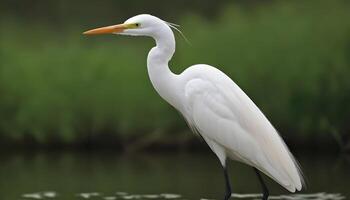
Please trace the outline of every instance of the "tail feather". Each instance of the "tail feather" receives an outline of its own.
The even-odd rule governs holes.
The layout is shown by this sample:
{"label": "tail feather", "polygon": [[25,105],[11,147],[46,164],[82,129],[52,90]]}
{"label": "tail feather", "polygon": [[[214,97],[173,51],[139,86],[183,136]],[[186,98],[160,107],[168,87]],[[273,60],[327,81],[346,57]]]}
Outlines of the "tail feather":
{"label": "tail feather", "polygon": [[[281,170],[278,170],[281,174],[283,176],[287,179],[289,184],[285,185],[281,184],[283,186],[288,190],[291,192],[300,191],[305,184],[304,178],[300,165],[289,150],[287,146],[282,139],[283,138],[278,138],[280,139],[280,143],[282,144],[284,148],[281,148],[279,153],[278,160],[279,166],[275,166]],[[282,182],[279,180],[275,180],[280,183]]]}

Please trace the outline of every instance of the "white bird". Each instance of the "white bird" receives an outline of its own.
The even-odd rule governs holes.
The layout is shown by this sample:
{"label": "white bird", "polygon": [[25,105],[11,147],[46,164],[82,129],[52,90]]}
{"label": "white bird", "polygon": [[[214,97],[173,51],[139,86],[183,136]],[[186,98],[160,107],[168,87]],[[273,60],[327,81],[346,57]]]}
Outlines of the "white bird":
{"label": "white bird", "polygon": [[157,45],[151,49],[147,58],[147,67],[149,76],[152,83],[159,95],[174,107],[183,115],[193,132],[197,133],[202,137],[219,159],[224,170],[226,187],[225,200],[231,198],[231,188],[228,176],[226,162],[227,158],[242,162],[253,167],[261,184],[263,192],[263,199],[267,199],[269,194],[268,190],[259,172],[260,171],[277,182],[289,191],[294,192],[301,189],[304,182],[300,168],[284,142],[275,129],[264,115],[249,97],[225,74],[218,69],[209,65],[203,64],[192,65],[180,74],[173,74],[169,68],[168,64],[175,51],[175,37],[170,27],[174,28],[174,24],[169,23],[154,16],[146,14],[141,14],[128,19],[124,23],[95,29],[84,32],[84,34],[114,34],[152,37]]}

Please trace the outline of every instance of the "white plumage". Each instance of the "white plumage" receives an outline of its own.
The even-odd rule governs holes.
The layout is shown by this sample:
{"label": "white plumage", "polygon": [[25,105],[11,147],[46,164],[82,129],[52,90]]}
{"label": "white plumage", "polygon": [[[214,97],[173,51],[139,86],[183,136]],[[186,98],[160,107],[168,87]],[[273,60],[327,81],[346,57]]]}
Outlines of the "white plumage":
{"label": "white plumage", "polygon": [[[143,14],[130,18],[122,24],[100,28],[85,32],[85,34],[94,34],[109,33],[138,36],[149,36],[155,40],[156,46],[152,48],[148,55],[147,66],[150,79],[157,92],[174,107],[182,113],[192,130],[199,133],[217,156],[224,167],[227,190],[226,200],[232,195],[226,169],[226,157],[230,158],[247,164],[261,171],[291,192],[301,190],[303,181],[300,169],[289,150],[277,132],[264,115],[250,99],[229,77],[219,70],[211,66],[202,64],[191,66],[179,75],[172,73],[169,68],[168,63],[175,51],[175,39],[169,23],[150,15]],[[264,191],[263,199],[267,199],[268,191],[257,171],[259,179],[262,184]]]}
{"label": "white plumage", "polygon": [[225,158],[228,157],[255,167],[276,181],[291,192],[301,189],[302,185],[301,173],[296,162],[283,141],[280,137],[277,132],[263,114],[244,92],[227,76],[222,72],[215,68],[208,65],[195,65],[184,71],[181,75],[187,82],[185,86],[185,97],[184,104],[186,109],[183,111],[190,126],[195,127],[218,157],[223,165],[225,165]]}

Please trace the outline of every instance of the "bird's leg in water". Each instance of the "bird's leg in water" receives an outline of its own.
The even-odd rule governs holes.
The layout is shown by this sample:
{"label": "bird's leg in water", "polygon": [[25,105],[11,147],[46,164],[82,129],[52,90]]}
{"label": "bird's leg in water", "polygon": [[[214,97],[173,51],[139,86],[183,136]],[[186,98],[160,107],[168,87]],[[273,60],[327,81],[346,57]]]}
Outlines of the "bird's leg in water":
{"label": "bird's leg in water", "polygon": [[267,186],[266,186],[262,177],[260,174],[259,170],[255,168],[253,168],[257,175],[261,185],[263,191],[263,195],[262,200],[267,200],[269,195],[269,192]]}
{"label": "bird's leg in water", "polygon": [[224,200],[228,200],[232,195],[231,186],[227,170],[227,166],[223,166],[224,171],[225,183],[226,187],[226,191],[225,195]]}

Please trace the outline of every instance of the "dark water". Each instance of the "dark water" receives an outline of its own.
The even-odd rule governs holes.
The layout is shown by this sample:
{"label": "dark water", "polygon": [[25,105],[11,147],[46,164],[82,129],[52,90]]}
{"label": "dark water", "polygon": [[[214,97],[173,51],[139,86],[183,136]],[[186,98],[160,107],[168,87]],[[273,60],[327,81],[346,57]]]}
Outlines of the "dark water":
{"label": "dark water", "polygon": [[[110,152],[92,153],[15,153],[7,154],[3,153],[0,157],[1,161],[0,170],[0,200],[35,199],[102,199],[106,200],[125,199],[222,199],[224,188],[223,175],[218,161],[211,153],[200,153],[186,154],[182,153],[146,154],[131,154],[121,155]],[[344,156],[307,155],[301,156],[297,155],[307,178],[308,189],[293,196],[269,179],[267,183],[272,197],[269,199],[344,199],[350,196],[350,170],[349,159]],[[260,190],[259,184],[252,169],[244,165],[230,162],[229,169],[234,193],[232,199],[258,199]]]}

